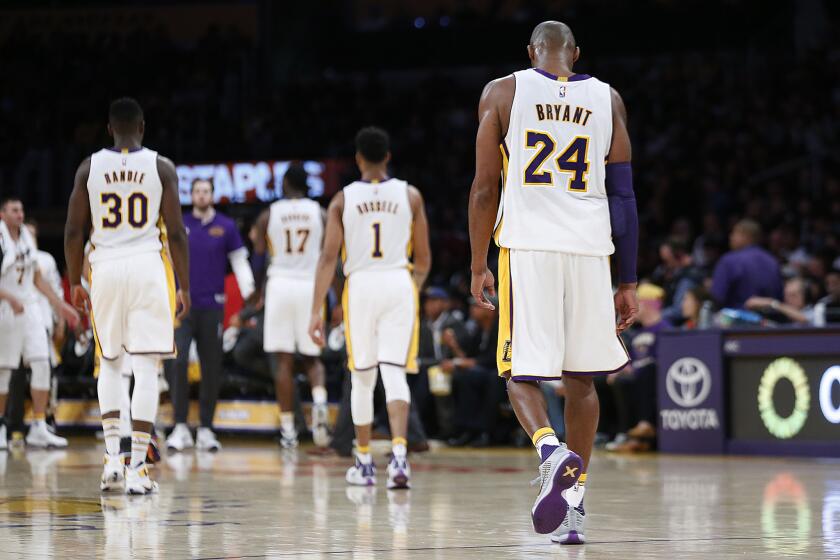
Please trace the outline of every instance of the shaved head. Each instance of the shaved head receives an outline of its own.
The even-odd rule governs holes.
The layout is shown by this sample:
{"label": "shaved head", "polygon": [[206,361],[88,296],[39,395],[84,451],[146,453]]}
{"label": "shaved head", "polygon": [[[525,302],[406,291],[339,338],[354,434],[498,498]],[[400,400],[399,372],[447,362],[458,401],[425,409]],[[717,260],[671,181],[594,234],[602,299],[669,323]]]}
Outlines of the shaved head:
{"label": "shaved head", "polygon": [[546,21],[537,25],[533,31],[530,40],[530,45],[537,47],[543,47],[550,51],[574,51],[576,46],[575,38],[569,26],[561,22],[555,21]]}

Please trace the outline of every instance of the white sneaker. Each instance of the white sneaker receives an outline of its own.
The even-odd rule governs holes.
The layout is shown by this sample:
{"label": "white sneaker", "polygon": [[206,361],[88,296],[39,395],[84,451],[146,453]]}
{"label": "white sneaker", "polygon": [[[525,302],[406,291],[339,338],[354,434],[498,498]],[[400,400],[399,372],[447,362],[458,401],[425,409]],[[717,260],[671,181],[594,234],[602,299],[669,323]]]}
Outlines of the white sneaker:
{"label": "white sneaker", "polygon": [[30,427],[29,432],[24,440],[28,446],[40,448],[66,448],[68,443],[67,439],[56,435],[49,431],[45,422],[34,422]]}
{"label": "white sneaker", "polygon": [[125,467],[123,459],[121,455],[111,456],[106,453],[105,455],[103,472],[100,483],[100,490],[104,492],[119,489],[124,489],[125,477]]}
{"label": "white sneaker", "polygon": [[190,431],[187,425],[182,423],[180,423],[175,425],[175,427],[167,439],[166,444],[167,449],[171,451],[182,451],[195,445]]}
{"label": "white sneaker", "polygon": [[314,405],[312,411],[312,431],[314,444],[319,447],[327,447],[330,442],[330,438],[328,428],[328,410],[326,404],[322,405]]}
{"label": "white sneaker", "polygon": [[357,456],[356,458],[354,466],[350,467],[346,474],[346,481],[350,484],[356,486],[374,486],[376,482],[375,476],[376,472],[375,466],[373,462],[367,463],[361,463]]}
{"label": "white sneaker", "polygon": [[281,433],[278,440],[282,449],[287,450],[293,450],[298,448],[299,444],[297,433],[293,432],[289,433],[286,432],[281,429]]}
{"label": "white sneaker", "polygon": [[199,427],[197,431],[196,444],[196,448],[200,451],[218,452],[222,446],[211,429],[206,427]]}
{"label": "white sneaker", "polygon": [[410,489],[410,482],[411,470],[406,458],[397,459],[393,456],[387,467],[388,478],[387,485],[388,490],[399,489]]}
{"label": "white sneaker", "polygon": [[5,423],[1,423],[0,426],[0,450],[8,450],[7,429]]}
{"label": "white sneaker", "polygon": [[555,532],[552,533],[551,538],[552,542],[569,545],[584,544],[585,542],[584,526],[585,522],[585,512],[583,506],[581,505],[575,507],[569,506],[567,516]]}
{"label": "white sneaker", "polygon": [[148,474],[147,465],[144,463],[136,467],[127,467],[125,470],[125,493],[129,495],[146,495],[158,492],[158,486],[157,482],[151,480]]}

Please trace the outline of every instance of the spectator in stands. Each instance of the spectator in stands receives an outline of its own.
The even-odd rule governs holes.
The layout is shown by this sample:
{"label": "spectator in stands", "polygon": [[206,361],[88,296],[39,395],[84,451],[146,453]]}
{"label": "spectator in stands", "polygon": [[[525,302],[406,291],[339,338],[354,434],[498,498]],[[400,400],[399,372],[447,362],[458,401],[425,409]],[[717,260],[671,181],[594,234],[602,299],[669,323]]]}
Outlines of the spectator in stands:
{"label": "spectator in stands", "polygon": [[652,274],[653,282],[663,287],[664,306],[661,314],[672,324],[678,325],[683,322],[682,309],[682,303],[686,293],[691,289],[702,284],[704,277],[702,270],[693,263],[694,257],[689,251],[688,243],[682,237],[671,237],[665,242],[661,244],[659,252],[662,263]]}
{"label": "spectator in stands", "polygon": [[815,307],[817,309],[815,320],[820,325],[827,323],[840,323],[840,269],[835,268],[831,270],[826,274],[825,281],[825,288],[827,295],[820,300]]}
{"label": "spectator in stands", "polygon": [[498,325],[498,311],[485,309],[471,302],[470,309],[470,340],[466,347],[461,346],[453,329],[447,329],[443,335],[443,343],[452,353],[453,357],[442,361],[440,365],[443,371],[452,375],[452,389],[455,413],[455,427],[459,435],[449,440],[450,445],[458,446],[469,445],[475,447],[484,447],[490,444],[499,414],[499,407],[505,397],[505,384],[503,379],[498,376],[496,364]]}
{"label": "spectator in stands", "polygon": [[800,277],[794,277],[786,281],[784,288],[784,300],[780,301],[769,297],[754,296],[745,301],[745,308],[758,312],[777,322],[805,325],[814,324],[814,308],[808,302],[808,291],[806,281]]}
{"label": "spectator in stands", "polygon": [[695,329],[700,327],[700,317],[704,304],[711,302],[711,298],[707,290],[701,286],[697,286],[688,291],[685,296],[682,304],[683,328],[688,329]]}
{"label": "spectator in stands", "polygon": [[761,235],[761,227],[751,219],[744,219],[735,224],[730,236],[731,250],[720,259],[715,267],[711,292],[715,300],[721,307],[742,308],[749,297],[760,296],[781,299],[783,295],[781,274],[779,264],[769,252],[758,246]]}
{"label": "spectator in stands", "polygon": [[[445,331],[452,331],[459,344],[465,345],[468,339],[465,324],[451,309],[449,294],[444,288],[432,286],[424,290],[423,315],[421,321],[419,341],[418,363],[421,368],[421,374],[431,375],[428,368],[438,366],[442,361],[453,357],[451,349],[443,341]],[[435,395],[434,402],[435,421],[437,425],[438,435],[442,437],[450,437],[453,429],[453,412],[451,395],[442,394],[438,391]]]}
{"label": "spectator in stands", "polygon": [[609,375],[606,380],[613,387],[618,415],[618,433],[615,440],[606,446],[608,450],[632,452],[651,450],[656,433],[655,429],[657,409],[656,388],[656,377],[657,337],[660,332],[672,326],[662,315],[662,309],[665,292],[661,287],[647,283],[643,283],[638,286],[639,316],[639,326],[629,333],[631,364],[620,372]]}

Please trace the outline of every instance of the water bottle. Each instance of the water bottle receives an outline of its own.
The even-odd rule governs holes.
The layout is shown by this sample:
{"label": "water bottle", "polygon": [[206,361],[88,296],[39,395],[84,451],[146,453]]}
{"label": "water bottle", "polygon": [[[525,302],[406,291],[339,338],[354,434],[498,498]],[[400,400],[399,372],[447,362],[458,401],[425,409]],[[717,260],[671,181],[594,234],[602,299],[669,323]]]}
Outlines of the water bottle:
{"label": "water bottle", "polygon": [[698,323],[698,329],[709,329],[712,325],[713,306],[712,302],[707,300],[708,301],[704,301],[699,312]]}

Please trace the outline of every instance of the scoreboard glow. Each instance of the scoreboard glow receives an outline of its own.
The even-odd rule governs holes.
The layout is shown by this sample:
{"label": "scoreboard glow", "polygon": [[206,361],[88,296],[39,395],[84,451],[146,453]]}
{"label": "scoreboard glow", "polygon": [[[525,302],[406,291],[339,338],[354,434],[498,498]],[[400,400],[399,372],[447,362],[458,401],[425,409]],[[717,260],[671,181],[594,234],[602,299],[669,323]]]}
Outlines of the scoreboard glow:
{"label": "scoreboard glow", "polygon": [[[208,179],[214,182],[214,202],[222,203],[268,202],[282,198],[282,179],[292,161],[266,160],[260,161],[178,165],[177,170],[179,182],[179,197],[182,205],[191,205],[190,192],[193,181],[197,179]],[[324,171],[326,167],[324,162],[310,161],[301,162],[308,174],[309,197],[321,197],[325,191]]]}

